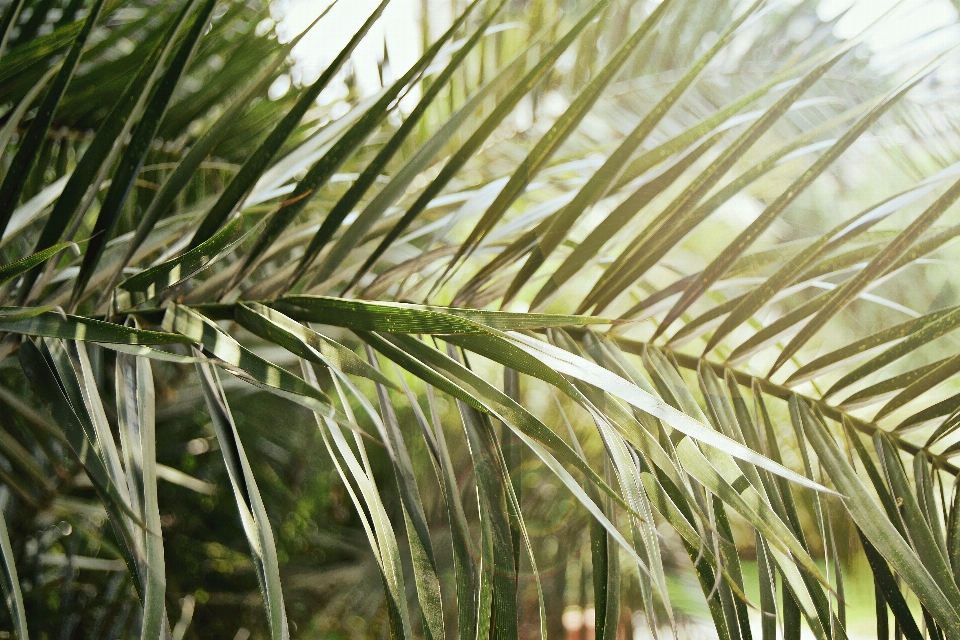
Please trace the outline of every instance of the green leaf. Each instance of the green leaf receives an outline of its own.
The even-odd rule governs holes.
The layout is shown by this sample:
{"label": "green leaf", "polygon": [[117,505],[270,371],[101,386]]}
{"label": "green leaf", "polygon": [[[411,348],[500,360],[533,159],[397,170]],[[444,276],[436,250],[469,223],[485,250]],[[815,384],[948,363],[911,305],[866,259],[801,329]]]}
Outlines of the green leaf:
{"label": "green leaf", "polygon": [[906,534],[902,519],[892,494],[883,479],[880,471],[874,461],[870,456],[853,427],[849,419],[844,419],[843,425],[848,441],[852,443],[880,501],[888,517],[904,538]]}
{"label": "green leaf", "polygon": [[[63,344],[47,340],[46,343],[60,378],[64,383],[74,409],[85,422],[85,432],[91,444],[103,462],[108,476],[108,486],[115,488],[116,497],[125,511],[130,511],[132,516],[129,523],[125,522],[135,540],[141,543],[137,529],[143,526],[142,514],[138,512],[138,502],[133,502],[112,429],[108,420],[86,344],[74,343],[80,374],[77,378],[74,366]],[[142,558],[143,544],[135,544],[137,561]],[[76,380],[75,390],[70,390],[74,386],[74,376]],[[143,579],[142,569],[139,577]]]}
{"label": "green leaf", "polygon": [[940,548],[944,558],[949,558],[944,527],[938,510],[938,506],[933,487],[933,473],[939,473],[932,468],[927,454],[922,451],[914,456],[914,480],[918,504],[935,540]]}
{"label": "green leaf", "polygon": [[[0,59],[0,83],[6,82],[39,61],[47,59],[72,41],[75,42],[86,26],[86,19],[59,27],[49,34],[35,38],[29,42],[20,44]],[[102,12],[105,15],[110,15],[123,4],[123,0],[110,0]]]}
{"label": "green leaf", "polygon": [[668,0],[661,3],[648,15],[637,29],[622,43],[565,111],[552,125],[547,132],[521,162],[519,168],[510,177],[508,181],[465,240],[460,245],[440,279],[444,279],[455,267],[460,260],[468,258],[480,242],[507,211],[564,142],[574,131],[602,94],[606,87],[634,53],[644,39],[659,23],[672,2]]}
{"label": "green leaf", "polygon": [[21,640],[28,640],[27,624],[23,598],[14,559],[14,555],[10,540],[4,515],[0,512],[0,564],[2,564],[2,586],[3,594],[12,618],[14,631]]}
{"label": "green leaf", "polygon": [[118,310],[132,308],[155,297],[166,289],[190,278],[210,266],[239,245],[261,225],[256,225],[245,234],[240,235],[243,227],[243,218],[238,216],[210,238],[193,249],[156,266],[144,270],[118,284],[114,296],[113,307]]}
{"label": "green leaf", "polygon": [[[594,258],[608,240],[615,236],[621,229],[651,201],[674,183],[709,150],[719,141],[721,134],[716,134],[709,137],[666,168],[660,174],[641,186],[634,192],[590,232],[586,238],[574,249],[555,272],[551,273],[546,282],[531,302],[531,308],[542,308],[550,297],[556,294],[565,283],[585,266],[590,259]],[[474,279],[479,280],[480,274]]]}
{"label": "green leaf", "polygon": [[757,552],[758,579],[760,594],[761,636],[762,640],[776,640],[777,614],[777,602],[776,577],[773,572],[766,544],[758,531],[755,535],[755,544]]}
{"label": "green leaf", "polygon": [[0,308],[10,314],[0,314],[0,331],[32,336],[69,339],[73,340],[136,345],[189,344],[189,340],[174,334],[127,327],[89,318],[50,311],[44,309],[14,308]]}
{"label": "green leaf", "polygon": [[596,482],[603,484],[599,476],[560,438],[544,424],[520,405],[455,360],[409,336],[396,335],[389,341],[377,334],[356,330],[359,336],[379,352],[426,382],[447,393],[477,410],[492,415],[506,424],[511,425],[526,436],[546,445],[564,461],[575,466]]}
{"label": "green leaf", "polygon": [[485,521],[492,541],[492,592],[490,616],[491,637],[501,640],[510,640],[518,637],[517,580],[513,543],[510,530],[505,487],[509,484],[509,479],[503,475],[503,465],[499,446],[488,417],[463,402],[458,402],[464,430],[474,464],[481,521]]}
{"label": "green leaf", "polygon": [[863,290],[878,276],[885,272],[890,263],[901,257],[916,241],[960,196],[960,181],[957,181],[920,215],[861,270],[852,278],[835,290],[816,316],[809,321],[781,352],[771,372],[775,371],[803,346],[802,345]]}
{"label": "green leaf", "polygon": [[131,137],[113,173],[110,186],[101,204],[74,286],[69,307],[73,309],[79,301],[102,256],[107,243],[112,236],[119,221],[121,211],[131,192],[148,153],[153,145],[164,114],[188,64],[196,52],[200,40],[208,27],[216,4],[216,0],[192,0],[186,4],[178,22],[169,37],[172,41],[184,26],[193,8],[200,5],[190,29],[184,36],[178,50],[169,61],[162,76],[156,83],[146,101],[140,120],[130,133]]}
{"label": "green leaf", "polygon": [[[738,554],[724,505],[715,495],[712,499],[718,542],[723,560],[728,572],[742,592],[743,588],[743,577]],[[721,595],[730,627],[738,626],[741,637],[745,640],[752,640],[752,636],[748,618],[746,601],[735,599],[729,587],[724,583],[721,588]]]}
{"label": "green leaf", "polygon": [[258,487],[238,433],[234,420],[215,369],[211,364],[197,364],[197,370],[209,414],[213,424],[234,493],[243,529],[249,544],[263,598],[271,639],[284,640],[290,638],[279,575],[279,565],[274,538]]}
{"label": "green leaf", "polygon": [[[899,628],[908,640],[923,640],[923,635],[920,631],[894,577],[883,557],[870,542],[858,527],[859,537],[876,582],[878,595],[882,596],[884,602],[889,605]],[[883,606],[882,618],[886,621],[886,610]],[[878,624],[878,632],[881,625]]]}
{"label": "green leaf", "polygon": [[759,351],[776,343],[786,334],[793,333],[799,330],[798,324],[805,319],[816,313],[836,290],[828,290],[808,300],[761,329],[731,352],[727,359],[728,364],[738,365]]}
{"label": "green leaf", "polygon": [[[701,143],[653,178],[639,188],[596,226],[582,242],[578,244],[556,272],[550,274],[541,291],[537,293],[530,308],[542,308],[566,281],[574,275],[651,200],[673,183],[708,150],[714,145],[727,130],[745,120],[756,119],[761,113],[732,117],[739,111],[771,90],[780,80],[779,75],[755,90],[736,100],[682,133],[642,154],[622,171],[621,175],[607,190],[607,195],[614,194],[668,158],[687,149],[706,135]],[[510,261],[527,249],[545,228],[545,223],[517,240],[492,261],[486,265],[461,289],[458,298],[462,298],[475,291],[481,283],[495,275]],[[669,210],[665,210],[645,229],[645,235],[666,218]]]}
{"label": "green leaf", "polygon": [[641,474],[645,488],[658,512],[683,536],[684,546],[692,562],[706,600],[718,637],[727,640],[731,638],[720,600],[717,596],[715,567],[722,569],[711,549],[705,542],[700,534],[691,525],[694,517],[688,511],[684,512],[674,500],[677,495],[676,491],[669,491],[668,487],[676,489],[665,482],[663,477],[656,477],[648,471]]}
{"label": "green leaf", "polygon": [[[305,251],[290,281],[295,282],[301,278],[352,210],[357,205],[404,143],[431,104],[448,82],[468,54],[472,52],[504,5],[506,0],[501,0],[487,14],[482,23],[476,28],[468,41],[458,48],[442,72],[432,80],[417,105],[407,116],[388,141],[326,216]],[[450,31],[458,29],[481,0],[474,0],[451,26]],[[322,268],[313,278],[322,280],[330,274]],[[363,224],[358,225],[359,219],[350,227],[357,226],[355,233],[362,233]],[[442,37],[437,42],[442,44],[446,38]],[[332,264],[329,257],[323,264]]]}
{"label": "green leaf", "polygon": [[508,337],[512,342],[561,374],[584,380],[626,401],[635,407],[658,418],[684,434],[713,448],[767,470],[803,486],[827,493],[834,492],[774,462],[721,434],[667,404],[663,400],[648,393],[614,373],[546,343],[512,332]]}
{"label": "green leaf", "polygon": [[[77,163],[46,221],[33,250],[39,252],[57,243],[71,224],[71,220],[84,215],[104,180],[109,169],[121,150],[121,146],[116,144],[116,140],[126,138],[143,108],[152,88],[160,76],[163,65],[174,47],[176,31],[181,27],[187,14],[188,5],[170,23],[165,34],[152,49],[109,112],[89,145]],[[38,269],[34,269],[25,279],[21,288],[20,301],[26,301],[33,285],[40,273]]]}
{"label": "green leaf", "polygon": [[[508,303],[564,239],[568,231],[588,207],[596,202],[608,188],[612,177],[620,174],[629,159],[713,59],[726,45],[747,19],[754,13],[761,3],[756,2],[745,10],[724,31],[716,41],[686,72],[683,77],[673,84],[669,91],[643,119],[577,193],[573,200],[550,219],[548,225],[531,250],[530,255],[504,294],[503,304]],[[599,96],[601,89],[590,84],[581,95],[589,94],[592,90]],[[617,61],[613,59],[604,72]],[[620,51],[627,47],[625,42]],[[655,17],[651,14],[649,21]]]}
{"label": "green leaf", "polygon": [[946,532],[946,541],[951,568],[955,576],[960,576],[960,508],[960,489],[955,484],[954,492],[949,513]]}
{"label": "green leaf", "polygon": [[[654,230],[662,228],[677,228],[680,221],[689,216],[702,216],[710,211],[706,208],[691,214],[690,210],[710,191],[745,152],[751,148],[768,129],[788,111],[791,106],[831,68],[835,65],[846,52],[846,47],[840,47],[839,53],[829,52],[828,58],[810,71],[793,87],[770,107],[689,185],[657,218],[644,234],[644,238],[664,248],[679,240],[680,234],[652,235]],[[633,244],[607,269],[590,294],[580,304],[581,310],[593,306],[599,314],[622,290],[625,283],[632,282],[649,266],[647,261],[637,261],[637,256],[645,256],[653,252],[646,241]]]}
{"label": "green leaf", "polygon": [[[531,38],[527,46],[499,71],[496,76],[474,92],[470,99],[424,142],[417,152],[370,201],[338,239],[311,276],[313,281],[321,281],[327,278],[338,268],[349,253],[354,250],[366,233],[421,173],[457,132],[469,119],[490,95],[516,79],[529,54],[547,34],[545,30]],[[364,268],[355,275],[358,280],[363,276]],[[309,249],[305,257],[310,254]]]}
{"label": "green leaf", "polygon": [[[437,565],[430,536],[430,532],[413,469],[413,464],[401,433],[398,420],[386,386],[377,383],[377,394],[381,408],[379,417],[370,407],[368,413],[374,421],[392,464],[400,494],[417,591],[424,620],[424,637],[436,640],[444,638],[443,615]],[[372,351],[368,351],[371,362],[376,368],[376,356]]]}
{"label": "green leaf", "polygon": [[[59,72],[61,65],[57,63],[50,67],[38,80],[23,97],[12,111],[5,115],[6,121],[0,131],[0,149],[6,149],[11,139],[35,100],[54,76]],[[11,231],[8,227],[1,235],[6,238]],[[11,223],[16,219],[16,211],[11,217]]]}
{"label": "green leaf", "polygon": [[6,265],[0,268],[0,284],[4,284],[34,267],[42,264],[65,248],[76,245],[70,242],[64,242]]}
{"label": "green leaf", "polygon": [[222,366],[227,366],[231,372],[249,382],[306,407],[327,417],[333,417],[335,412],[326,395],[294,374],[260,357],[241,345],[209,319],[184,305],[172,304],[167,308],[162,324],[166,330],[181,334],[219,359]]}
{"label": "green leaf", "polygon": [[901,432],[911,429],[916,428],[940,417],[953,414],[960,406],[960,394],[956,394],[920,410],[914,414],[906,418],[894,428],[894,431]]}
{"label": "green leaf", "polygon": [[738,302],[717,330],[713,334],[704,349],[704,353],[709,352],[726,336],[737,327],[741,325],[784,288],[794,282],[803,275],[805,271],[819,259],[869,228],[918,198],[933,188],[932,187],[912,189],[887,199],[842,222],[800,251],[789,261],[781,267],[761,285],[745,296]]}
{"label": "green leaf", "polygon": [[[15,0],[9,3],[0,19],[0,59],[2,59],[4,53],[10,36],[13,29],[16,25],[26,0]],[[25,638],[25,633],[20,632],[20,635]],[[6,145],[0,145],[1,148]]]}
{"label": "green leaf", "polygon": [[[842,603],[843,597],[843,587],[842,576],[836,555],[836,546],[832,534],[829,512],[825,511],[819,496],[815,496],[813,502],[814,517],[824,551],[824,559],[829,574],[830,558],[834,558],[833,567],[837,572],[836,577],[837,589],[836,596],[838,603]],[[797,410],[797,406],[794,402],[790,407],[791,422],[797,437],[805,475],[811,478],[816,477],[804,436],[802,420]],[[813,595],[823,627],[834,629],[845,627],[845,608],[843,604],[838,604],[838,615],[833,614],[832,608],[822,597],[820,592]],[[823,476],[822,472],[818,475]]]}
{"label": "green leaf", "polygon": [[878,421],[922,394],[953,376],[960,368],[960,356],[952,356],[939,363],[910,384],[882,407],[873,418],[874,422]]}
{"label": "green leaf", "polygon": [[387,249],[428,206],[471,158],[525,95],[533,89],[547,73],[551,67],[576,38],[599,13],[609,4],[611,0],[599,0],[590,7],[571,29],[541,56],[535,65],[512,89],[507,96],[498,101],[493,111],[479,126],[466,142],[462,143],[433,180],[390,230],[355,274],[347,288],[354,286]]}
{"label": "green leaf", "polygon": [[608,487],[602,479],[571,447],[544,424],[520,405],[455,360],[409,336],[397,335],[388,340],[378,334],[358,331],[362,339],[397,364],[425,381],[475,409],[496,418],[510,427],[548,466],[617,541],[638,563],[643,564],[633,549],[553,455],[581,471],[606,493],[622,504],[622,499]]}
{"label": "green leaf", "polygon": [[87,40],[103,10],[106,0],[96,0],[92,6],[82,28],[78,34],[52,83],[49,87],[28,129],[20,143],[16,154],[11,165],[0,184],[0,237],[6,229],[29,173],[33,167],[41,144],[44,140],[57,108],[76,69]]}
{"label": "green leaf", "polygon": [[[951,307],[925,314],[919,318],[906,321],[874,333],[865,338],[856,341],[816,358],[800,368],[789,377],[784,384],[788,386],[795,386],[808,381],[815,377],[838,367],[852,359],[863,357],[884,344],[894,341],[899,341],[923,330],[932,323],[936,323],[945,317],[955,315],[959,316],[960,307]],[[848,385],[845,378],[850,377],[849,384],[865,376],[870,372],[863,365],[843,377],[825,393],[823,397],[828,397]],[[881,355],[874,371],[913,349],[906,345],[907,349],[903,354],[890,350]],[[932,330],[929,339],[942,334],[937,332],[950,325],[949,319],[946,324]],[[854,372],[858,372],[858,378],[853,377]],[[861,377],[861,367],[865,373]]]}
{"label": "green leaf", "polygon": [[608,324],[609,320],[584,316],[570,316],[500,312],[458,308],[416,305],[391,302],[375,302],[318,296],[287,296],[277,300],[271,306],[297,320],[364,330],[397,333],[436,334],[480,334],[495,330],[518,330],[590,324]]}
{"label": "green leaf", "polygon": [[894,394],[899,390],[907,387],[915,381],[921,378],[941,365],[949,359],[945,358],[929,364],[923,365],[905,373],[890,377],[853,394],[847,398],[839,405],[846,411],[875,403]]}
{"label": "green leaf", "polygon": [[165,605],[166,582],[163,541],[157,493],[157,480],[155,413],[155,397],[152,371],[148,360],[127,355],[119,355],[116,362],[117,412],[126,473],[133,507],[139,506],[140,515],[145,525],[142,535],[144,558],[141,571],[146,582],[144,590],[144,607],[141,637],[145,640],[160,637],[163,630],[169,629]]}
{"label": "green leaf", "polygon": [[887,342],[899,338],[906,338],[844,375],[824,393],[824,399],[905,356],[913,351],[954,330],[960,323],[960,308],[950,308],[926,314],[915,320],[906,322],[874,335],[861,342],[861,352],[880,343],[880,338]]}
{"label": "green leaf", "polygon": [[238,93],[224,112],[208,130],[193,144],[161,187],[141,216],[134,236],[116,267],[107,290],[112,289],[113,285],[162,216],[194,176],[204,160],[228,132],[259,94],[267,90],[277,71],[286,60],[292,50],[301,40],[326,14],[337,3],[332,3],[304,31],[285,44],[247,86]]}
{"label": "green leaf", "polygon": [[[422,73],[468,17],[471,10],[478,4],[475,0],[424,53],[416,63],[400,78],[384,91],[374,104],[370,106],[350,129],[333,144],[330,148],[309,170],[293,191],[290,206],[281,209],[271,216],[263,233],[259,236],[244,259],[243,263],[226,288],[228,291],[242,280],[255,266],[262,255],[279,237],[341,166],[383,122],[396,104],[401,92]],[[348,211],[339,210],[328,214],[317,233],[330,234],[339,227],[341,221],[331,217],[333,213],[345,217]],[[376,174],[360,177],[355,184],[362,179],[372,181],[379,173],[379,169]]]}
{"label": "green leaf", "polygon": [[431,455],[441,488],[449,522],[454,562],[458,616],[458,637],[462,639],[475,638],[476,617],[476,569],[470,542],[470,535],[456,478],[437,408],[433,387],[426,387],[430,413],[429,421],[423,413],[418,401],[401,375],[400,380],[406,396]]}
{"label": "green leaf", "polygon": [[[595,628],[596,638],[601,640],[616,638],[619,624],[620,604],[620,582],[621,578],[618,554],[618,550],[602,525],[594,520],[591,524],[590,531],[592,562],[592,571],[596,617]],[[612,505],[607,505],[609,518],[612,514]],[[598,501],[598,495],[593,500]]]}
{"label": "green leaf", "polygon": [[99,346],[120,353],[156,360],[181,364],[194,364],[207,361],[202,357],[186,356],[145,346],[111,343],[94,343]]}
{"label": "green leaf", "polygon": [[116,474],[111,472],[103,456],[112,442],[100,441],[94,420],[90,415],[72,363],[64,345],[58,340],[48,340],[43,343],[45,354],[29,340],[20,345],[19,354],[21,366],[34,392],[44,405],[49,407],[54,420],[61,430],[74,456],[83,467],[107,513],[120,544],[120,550],[141,601],[144,594],[138,549],[130,526],[142,527],[143,523],[124,498],[126,486],[115,481]]}
{"label": "green leaf", "polygon": [[950,639],[960,638],[960,617],[957,612],[958,602],[942,591],[939,583],[928,570],[892,524],[870,495],[823,424],[801,403],[797,400],[805,434],[835,485],[845,497],[844,503],[851,516],[871,544],[882,554],[935,618]]}
{"label": "green leaf", "polygon": [[267,168],[321,92],[340,69],[372,26],[377,21],[390,0],[383,0],[354,35],[344,48],[310,87],[304,91],[296,103],[273,129],[267,138],[246,161],[241,169],[232,179],[211,209],[207,212],[193,236],[188,248],[192,249],[212,236],[242,204],[244,199],[250,194],[259,178]]}
{"label": "green leaf", "polygon": [[874,436],[874,443],[892,495],[896,502],[910,540],[918,556],[930,572],[945,595],[954,602],[960,602],[960,594],[949,566],[945,544],[942,538],[935,536],[930,523],[925,516],[903,468],[899,454],[887,438],[878,431]]}
{"label": "green leaf", "polygon": [[[721,277],[735,261],[786,209],[794,200],[891,107],[923,78],[921,76],[890,92],[885,98],[844,133],[842,137],[786,188],[778,198],[772,203],[710,263],[700,278],[691,283],[657,329],[654,335],[659,335],[714,283]],[[785,357],[782,353],[778,361],[785,361],[795,350]]]}
{"label": "green leaf", "polygon": [[[650,502],[644,490],[637,454],[627,445],[627,436],[620,434],[626,429],[622,423],[624,416],[615,414],[610,408],[619,408],[619,402],[609,402],[609,398],[600,399],[594,390],[582,384],[578,386],[596,407],[601,407],[608,414],[611,423],[619,424],[621,433],[614,432],[613,425],[606,425],[603,420],[594,419],[600,431],[608,457],[613,461],[622,493],[632,512],[628,514],[634,539],[634,546],[641,558],[646,561],[650,573],[649,577],[642,570],[638,573],[649,625],[659,627],[653,601],[654,592],[658,593],[672,628],[676,626],[673,609],[668,598],[663,596],[668,592],[661,551]],[[602,366],[619,368],[630,378],[643,380],[642,376],[634,378],[630,374],[630,365],[615,354],[609,346],[596,341],[592,334],[586,333],[587,351],[596,362]],[[571,340],[563,340],[565,349],[575,351],[576,343]],[[568,429],[570,424],[558,403]],[[640,433],[645,429],[637,423]],[[648,449],[641,446],[640,450],[646,453]],[[558,333],[557,338],[566,337]]]}
{"label": "green leaf", "polygon": [[396,390],[396,385],[378,370],[363,360],[351,349],[298,323],[277,311],[255,302],[249,305],[240,304],[235,308],[234,318],[241,326],[264,339],[283,347],[301,358],[347,373],[364,377]]}
{"label": "green leaf", "polygon": [[[362,465],[345,439],[337,423],[316,413],[315,418],[325,445],[363,523],[364,528],[377,561],[387,594],[388,609],[392,636],[400,638],[412,637],[405,592],[403,572],[400,560],[398,543],[389,517],[385,509],[364,449],[362,440],[354,433],[354,442],[363,461]],[[340,385],[341,380],[358,400],[365,403],[365,399],[346,379],[335,377],[334,382],[344,409],[350,421],[355,423],[349,403]],[[312,385],[317,386],[316,374],[301,360],[301,366],[306,380]],[[346,465],[349,475],[345,472],[330,442],[332,438],[340,457]],[[364,501],[362,503],[353,488],[355,482]],[[347,478],[352,478],[354,482],[350,483]]]}

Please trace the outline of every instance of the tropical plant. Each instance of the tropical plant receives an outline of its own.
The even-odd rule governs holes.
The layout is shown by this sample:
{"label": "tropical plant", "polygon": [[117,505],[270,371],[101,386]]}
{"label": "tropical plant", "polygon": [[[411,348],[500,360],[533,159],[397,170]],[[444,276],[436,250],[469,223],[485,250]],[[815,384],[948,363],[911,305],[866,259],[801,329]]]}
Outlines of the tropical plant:
{"label": "tropical plant", "polygon": [[[950,333],[960,324],[949,243],[957,236],[958,138],[943,88],[951,51],[880,70],[866,42],[876,24],[847,39],[817,15],[817,3],[617,0],[453,3],[448,25],[424,9],[424,52],[408,69],[381,55],[379,91],[360,91],[353,53],[389,16],[390,0],[381,0],[316,79],[306,79],[289,58],[300,38],[278,42],[268,4],[253,0],[8,0],[0,18],[0,483],[0,556],[9,627],[17,637],[402,637],[556,637],[566,605],[592,605],[596,638],[615,638],[636,623],[658,637],[682,636],[692,610],[676,599],[678,575],[694,575],[717,638],[847,636],[851,579],[873,580],[877,637],[960,639],[960,501],[952,458],[960,451],[960,354]],[[336,2],[316,20],[338,20]],[[858,556],[870,567],[852,579]]]}

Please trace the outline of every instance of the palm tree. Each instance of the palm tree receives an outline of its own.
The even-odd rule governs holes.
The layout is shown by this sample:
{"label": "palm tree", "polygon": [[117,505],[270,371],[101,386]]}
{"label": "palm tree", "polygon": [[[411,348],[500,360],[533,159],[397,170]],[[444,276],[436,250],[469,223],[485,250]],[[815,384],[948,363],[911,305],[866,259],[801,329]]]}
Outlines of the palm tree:
{"label": "palm tree", "polygon": [[[960,639],[960,511],[956,489],[960,351],[950,333],[960,324],[949,245],[956,235],[958,137],[945,84],[952,51],[883,69],[867,45],[872,30],[903,18],[898,8],[851,39],[835,35],[843,16],[821,21],[816,3],[596,0],[589,2],[450,1],[452,20],[437,27],[436,2],[423,3],[423,34],[438,34],[409,67],[381,55],[378,90],[361,91],[354,52],[390,19],[390,0],[380,2],[316,78],[306,78],[289,57],[301,38],[278,42],[268,4],[254,0],[9,0],[0,18],[0,406],[0,559],[10,627],[17,637],[370,637],[558,637],[567,605],[592,607],[596,638],[622,638],[634,623],[658,637],[682,637],[695,611],[676,596],[688,575],[717,638],[857,637],[849,604],[873,581],[877,637]],[[344,1],[320,12],[319,26],[348,8]]]}

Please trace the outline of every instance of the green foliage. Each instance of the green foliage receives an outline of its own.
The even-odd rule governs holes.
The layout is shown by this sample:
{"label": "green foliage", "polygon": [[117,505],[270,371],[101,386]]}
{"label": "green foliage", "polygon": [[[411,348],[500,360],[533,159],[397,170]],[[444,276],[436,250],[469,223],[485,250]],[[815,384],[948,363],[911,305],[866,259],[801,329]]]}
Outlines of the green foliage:
{"label": "green foliage", "polygon": [[[960,440],[955,259],[958,140],[939,86],[950,52],[886,73],[870,62],[869,31],[845,40],[817,16],[817,3],[604,0],[597,2],[450,2],[451,20],[423,15],[424,49],[407,68],[383,54],[377,92],[362,93],[357,52],[393,15],[390,0],[378,2],[315,79],[306,81],[291,54],[303,36],[278,43],[267,0],[9,0],[0,17],[0,576],[5,602],[0,631],[22,638],[392,637],[481,638],[559,637],[586,607],[598,639],[623,638],[636,623],[665,638],[699,625],[728,640],[799,638],[802,624],[819,640],[853,638],[864,625],[855,590],[869,584],[876,636],[960,640]],[[342,7],[332,6],[307,28],[324,27]]]}

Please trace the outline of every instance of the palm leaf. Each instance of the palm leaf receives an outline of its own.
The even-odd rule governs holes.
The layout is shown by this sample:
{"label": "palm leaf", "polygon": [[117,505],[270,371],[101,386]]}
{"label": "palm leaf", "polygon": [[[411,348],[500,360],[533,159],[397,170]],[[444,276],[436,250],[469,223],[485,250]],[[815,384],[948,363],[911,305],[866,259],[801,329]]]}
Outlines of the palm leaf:
{"label": "palm leaf", "polygon": [[[338,21],[346,3],[318,5],[308,31],[341,30],[324,67],[305,73],[298,52],[310,33],[279,42],[268,3],[146,2],[16,0],[0,16],[0,249],[0,403],[11,410],[0,431],[3,586],[17,634],[43,636],[288,637],[293,633],[405,637],[551,637],[565,607],[594,607],[593,634],[618,638],[631,611],[658,637],[681,636],[696,615],[721,638],[799,638],[802,624],[822,640],[852,637],[858,579],[874,585],[878,636],[889,634],[888,612],[902,636],[960,639],[958,491],[957,302],[950,274],[960,141],[939,83],[945,52],[888,76],[867,63],[869,30],[844,40],[810,0],[786,5],[676,2],[476,2],[425,13],[415,47],[400,2],[381,1],[346,31]],[[696,575],[694,605],[675,595],[678,572]],[[167,609],[180,599],[182,614],[172,630]],[[261,598],[263,615],[239,604]]]}

